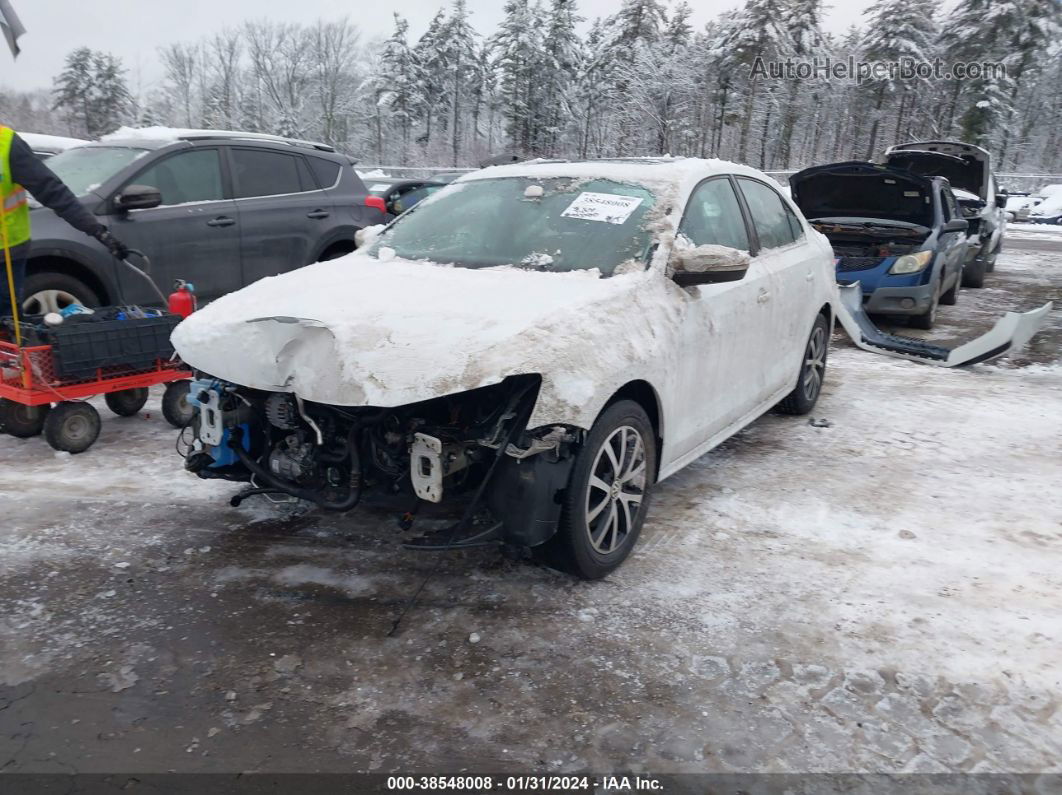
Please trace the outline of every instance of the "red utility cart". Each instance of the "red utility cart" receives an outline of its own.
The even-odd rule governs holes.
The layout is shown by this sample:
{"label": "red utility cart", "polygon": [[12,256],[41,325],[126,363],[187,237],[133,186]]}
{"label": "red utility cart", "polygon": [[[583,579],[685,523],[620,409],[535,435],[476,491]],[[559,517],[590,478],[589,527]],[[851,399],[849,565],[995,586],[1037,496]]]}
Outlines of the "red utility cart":
{"label": "red utility cart", "polygon": [[132,416],[139,412],[148,398],[148,388],[157,384],[167,384],[162,413],[174,427],[184,427],[191,413],[186,399],[192,373],[182,362],[156,359],[150,367],[134,368],[127,366],[101,367],[74,380],[57,375],[52,345],[19,346],[8,342],[0,342],[0,424],[11,435],[25,438],[42,434],[53,448],[73,453],[83,452],[95,442],[100,430],[100,417],[95,408],[84,400],[97,395],[104,395],[108,407],[119,416]]}

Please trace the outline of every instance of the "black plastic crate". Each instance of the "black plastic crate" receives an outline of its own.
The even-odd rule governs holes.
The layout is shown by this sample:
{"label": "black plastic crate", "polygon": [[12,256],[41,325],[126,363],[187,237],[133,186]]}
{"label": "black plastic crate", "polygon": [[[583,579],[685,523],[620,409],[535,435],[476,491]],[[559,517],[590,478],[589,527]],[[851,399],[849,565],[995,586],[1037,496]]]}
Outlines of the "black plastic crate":
{"label": "black plastic crate", "polygon": [[92,377],[99,368],[145,369],[153,367],[158,359],[168,360],[175,352],[169,338],[173,330],[183,319],[175,314],[152,318],[65,323],[39,335],[52,345],[55,375],[64,381]]}

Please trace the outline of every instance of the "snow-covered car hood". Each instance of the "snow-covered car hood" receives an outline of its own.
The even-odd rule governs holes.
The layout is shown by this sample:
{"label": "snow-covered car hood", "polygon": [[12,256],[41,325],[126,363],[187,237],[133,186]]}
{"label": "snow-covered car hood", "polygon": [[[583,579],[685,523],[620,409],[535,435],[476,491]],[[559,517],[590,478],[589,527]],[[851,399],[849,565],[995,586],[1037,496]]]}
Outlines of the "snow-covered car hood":
{"label": "snow-covered car hood", "polygon": [[514,268],[470,269],[402,260],[380,261],[360,253],[263,280],[214,302],[180,324],[173,334],[174,347],[185,362],[215,377],[252,388],[294,392],[306,400],[337,405],[397,406],[495,383],[512,374],[543,373],[554,385],[568,383],[572,405],[589,398],[598,386],[594,374],[623,370],[624,363],[653,353],[631,349],[651,342],[654,332],[648,303],[666,287],[659,273],[646,270],[602,279],[596,271],[561,273],[533,272]]}

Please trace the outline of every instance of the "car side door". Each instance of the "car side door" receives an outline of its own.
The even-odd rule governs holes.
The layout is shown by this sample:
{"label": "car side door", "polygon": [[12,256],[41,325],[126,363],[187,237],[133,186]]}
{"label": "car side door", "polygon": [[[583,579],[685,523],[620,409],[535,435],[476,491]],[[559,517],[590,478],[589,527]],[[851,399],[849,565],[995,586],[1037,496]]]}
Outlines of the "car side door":
{"label": "car side door", "polygon": [[775,187],[753,177],[738,176],[736,180],[749,215],[759,247],[753,261],[760,265],[766,276],[764,285],[757,295],[769,356],[763,363],[764,389],[769,394],[791,387],[798,375],[800,364],[817,310],[812,304],[814,296],[814,282],[821,254],[808,244],[806,231],[800,219]]}
{"label": "car side door", "polygon": [[[159,207],[126,211],[111,210],[110,229],[117,238],[148,255],[154,280],[164,291],[177,278],[194,284],[198,293],[207,300],[242,287],[237,216],[224,161],[218,147],[196,147],[164,154],[128,179],[112,198],[111,204],[129,185],[145,185],[159,189],[162,201]],[[147,300],[154,294],[141,285],[122,279],[133,288],[125,297],[129,300]]]}
{"label": "car side door", "polygon": [[309,264],[317,253],[318,245],[327,234],[334,209],[331,196],[321,189],[304,157],[298,151],[286,152],[265,148],[230,146],[228,150],[233,177],[234,194],[240,223],[240,241],[244,283],[249,284],[263,277],[277,275]]}
{"label": "car side door", "polygon": [[[765,306],[757,297],[770,289],[770,273],[754,256],[747,272],[741,280],[686,287],[685,316],[683,320],[675,396],[676,405],[672,411],[668,464],[680,461],[709,440],[720,436],[761,402],[767,384],[761,363],[769,354],[763,323]],[[718,245],[754,253],[756,247],[732,177],[725,174],[704,179],[690,195],[677,231],[683,245]]]}
{"label": "car side door", "polygon": [[[945,289],[956,279],[960,279],[967,252],[967,233],[963,231],[947,231],[942,229],[939,236],[940,246],[939,256],[943,259],[945,271],[944,279]],[[947,187],[942,187],[940,193],[943,225],[953,220],[963,220],[963,215],[951,189]]]}

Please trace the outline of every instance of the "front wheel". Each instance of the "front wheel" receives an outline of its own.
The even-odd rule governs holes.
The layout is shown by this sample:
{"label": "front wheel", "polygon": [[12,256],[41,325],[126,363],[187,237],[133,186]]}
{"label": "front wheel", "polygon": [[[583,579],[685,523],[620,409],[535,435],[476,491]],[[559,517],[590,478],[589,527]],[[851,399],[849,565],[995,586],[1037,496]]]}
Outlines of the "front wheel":
{"label": "front wheel", "polygon": [[781,412],[792,415],[805,415],[813,409],[821,392],[826,370],[829,340],[829,325],[825,316],[819,314],[816,319],[806,347],[799,370],[797,383],[793,390],[777,406]]}
{"label": "front wheel", "polygon": [[99,435],[101,427],[100,415],[92,405],[82,402],[61,402],[55,406],[49,414],[44,424],[45,439],[53,449],[74,454],[84,452],[95,442]]}
{"label": "front wheel", "polygon": [[594,424],[577,456],[565,496],[560,526],[547,551],[555,565],[583,579],[600,579],[619,567],[632,551],[644,522],[656,469],[656,450],[654,429],[644,409],[634,401],[624,400],[610,405]]}

